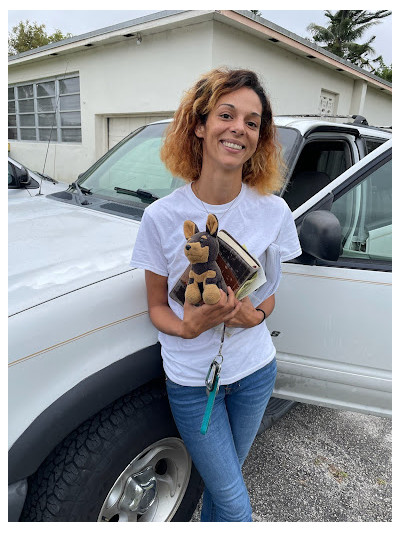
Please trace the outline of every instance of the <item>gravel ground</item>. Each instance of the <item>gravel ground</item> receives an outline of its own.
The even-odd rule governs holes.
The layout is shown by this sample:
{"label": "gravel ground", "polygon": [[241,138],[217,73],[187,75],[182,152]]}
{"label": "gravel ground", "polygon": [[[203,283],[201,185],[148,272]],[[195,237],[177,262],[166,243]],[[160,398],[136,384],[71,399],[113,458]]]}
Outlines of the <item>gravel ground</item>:
{"label": "gravel ground", "polygon": [[[258,522],[392,522],[392,475],[391,462],[392,445],[391,419],[382,418],[298,403],[290,412],[273,426],[257,437],[243,467],[243,471],[253,508],[253,521]],[[199,522],[199,505],[191,521]]]}

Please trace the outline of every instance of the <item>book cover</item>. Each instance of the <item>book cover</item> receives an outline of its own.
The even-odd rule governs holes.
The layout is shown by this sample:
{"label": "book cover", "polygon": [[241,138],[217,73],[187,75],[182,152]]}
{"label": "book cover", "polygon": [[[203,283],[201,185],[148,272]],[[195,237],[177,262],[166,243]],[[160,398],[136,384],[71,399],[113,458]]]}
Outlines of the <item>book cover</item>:
{"label": "book cover", "polygon": [[[227,285],[231,287],[238,299],[242,299],[250,294],[266,281],[264,272],[259,262],[225,230],[220,230],[217,235],[219,242],[219,254],[217,258],[217,263],[219,267]],[[189,263],[188,266],[182,274],[170,293],[170,298],[182,305],[184,305],[186,287],[188,282],[191,266]]]}

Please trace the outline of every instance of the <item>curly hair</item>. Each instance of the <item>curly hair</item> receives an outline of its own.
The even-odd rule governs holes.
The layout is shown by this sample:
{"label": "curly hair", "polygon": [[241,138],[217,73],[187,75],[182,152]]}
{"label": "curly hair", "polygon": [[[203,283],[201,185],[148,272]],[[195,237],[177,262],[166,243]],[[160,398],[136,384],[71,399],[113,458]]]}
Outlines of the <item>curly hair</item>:
{"label": "curly hair", "polygon": [[194,86],[185,93],[171,123],[166,130],[166,136],[161,151],[161,159],[173,175],[178,176],[189,182],[197,180],[200,176],[202,165],[202,140],[195,135],[195,128],[200,123],[205,125],[209,113],[215,106],[218,99],[223,95],[245,87],[251,88],[259,96],[262,106],[262,113],[258,144],[255,152],[252,156],[243,166],[242,181],[255,189],[261,194],[269,194],[280,190],[283,183],[283,171],[284,165],[281,155],[281,147],[277,141],[276,128],[273,122],[270,102],[256,74],[250,70],[219,68],[211,71],[200,78]]}

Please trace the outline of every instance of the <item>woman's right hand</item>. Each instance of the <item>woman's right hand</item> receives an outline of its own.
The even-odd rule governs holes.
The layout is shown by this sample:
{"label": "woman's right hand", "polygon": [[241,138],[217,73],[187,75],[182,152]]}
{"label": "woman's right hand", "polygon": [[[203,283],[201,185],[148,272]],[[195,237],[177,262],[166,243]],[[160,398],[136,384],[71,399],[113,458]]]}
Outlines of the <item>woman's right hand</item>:
{"label": "woman's right hand", "polygon": [[222,323],[227,322],[234,317],[239,310],[242,304],[235,297],[232,289],[228,286],[228,295],[220,288],[221,296],[220,301],[216,304],[211,305],[205,304],[198,306],[185,302],[184,307],[184,316],[181,325],[181,337],[187,339],[195,338],[204,332]]}

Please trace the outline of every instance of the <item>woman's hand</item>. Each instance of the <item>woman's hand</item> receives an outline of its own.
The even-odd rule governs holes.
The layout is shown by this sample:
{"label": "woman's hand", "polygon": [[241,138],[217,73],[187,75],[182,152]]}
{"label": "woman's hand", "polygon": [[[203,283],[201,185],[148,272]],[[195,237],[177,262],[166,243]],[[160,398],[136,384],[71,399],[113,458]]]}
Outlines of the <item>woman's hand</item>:
{"label": "woman's hand", "polygon": [[[235,298],[232,288],[228,287],[228,296],[221,290],[221,299],[217,304],[211,305],[204,304],[199,306],[195,306],[185,302],[183,319],[178,318],[168,305],[167,278],[156,274],[146,270],[145,275],[150,319],[156,328],[167,334],[188,339],[197,337],[202,333],[222,323],[229,327],[250,328],[260,323],[264,315],[256,310],[248,297],[240,301]],[[273,294],[258,306],[263,309],[267,316],[272,313],[275,303],[275,298]]]}
{"label": "woman's hand", "polygon": [[[241,306],[239,310],[229,321],[225,321],[226,327],[250,328],[260,324],[264,318],[264,314],[258,310],[254,308],[249,297],[245,297],[241,302]],[[275,295],[272,295],[258,305],[258,309],[263,309],[266,318],[272,313],[275,306]]]}
{"label": "woman's hand", "polygon": [[241,306],[237,313],[232,317],[229,320],[225,320],[226,327],[246,328],[250,328],[256,326],[262,321],[264,316],[261,312],[256,310],[251,302],[250,297],[246,297],[240,301]]}
{"label": "woman's hand", "polygon": [[194,338],[206,331],[222,323],[233,320],[235,316],[239,313],[243,302],[239,302],[235,297],[232,289],[228,286],[228,296],[220,288],[221,296],[220,301],[216,304],[211,305],[203,304],[199,306],[194,306],[185,301],[184,308],[184,315],[181,326],[180,336],[187,339]]}

